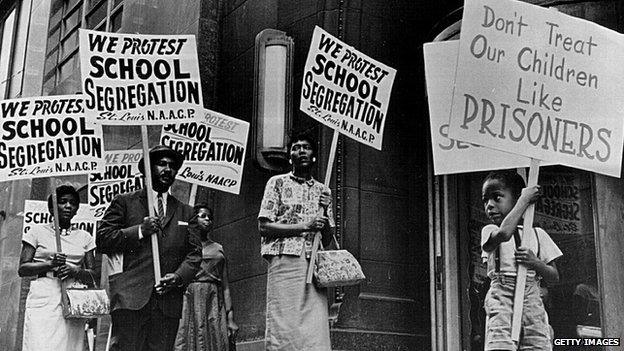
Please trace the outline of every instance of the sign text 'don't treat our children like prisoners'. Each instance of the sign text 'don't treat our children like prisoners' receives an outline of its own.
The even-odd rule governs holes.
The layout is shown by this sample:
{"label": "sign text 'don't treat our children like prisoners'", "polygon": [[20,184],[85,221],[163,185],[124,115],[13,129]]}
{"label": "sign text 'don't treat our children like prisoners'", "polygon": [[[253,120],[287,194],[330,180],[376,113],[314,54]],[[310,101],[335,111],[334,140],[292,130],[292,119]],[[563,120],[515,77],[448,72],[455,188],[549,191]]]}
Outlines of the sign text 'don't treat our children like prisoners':
{"label": "sign text 'don't treat our children like prisoners'", "polygon": [[553,10],[511,0],[468,0],[465,2],[449,132],[450,137],[502,150],[613,176],[619,176],[622,155],[624,96],[624,64],[624,39],[621,34],[588,21],[575,18]]}
{"label": "sign text 'don't treat our children like prisoners'", "polygon": [[459,47],[459,40],[428,43],[424,45],[425,71],[429,110],[430,129],[434,171],[435,175],[524,167],[529,167],[531,159],[525,156],[506,152],[469,143],[458,141],[448,137],[449,117],[451,110],[450,102],[452,98],[454,77],[456,69],[457,54]]}

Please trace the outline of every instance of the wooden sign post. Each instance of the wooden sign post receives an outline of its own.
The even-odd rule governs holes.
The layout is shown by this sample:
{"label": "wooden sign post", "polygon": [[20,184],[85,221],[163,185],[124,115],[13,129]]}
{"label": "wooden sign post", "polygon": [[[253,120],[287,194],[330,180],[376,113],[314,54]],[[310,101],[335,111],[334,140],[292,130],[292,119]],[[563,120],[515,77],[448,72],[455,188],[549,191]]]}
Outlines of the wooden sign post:
{"label": "wooden sign post", "polygon": [[[518,343],[520,334],[524,297],[524,292],[526,284],[526,279],[527,269],[525,265],[518,265],[515,289],[514,297],[512,321],[512,340]],[[533,228],[534,212],[535,207],[532,203],[524,213],[522,237],[528,237],[526,234]],[[531,162],[527,182],[527,187],[535,186],[538,182],[539,170],[539,160],[531,158]]]}
{"label": "wooden sign post", "polygon": [[[339,134],[339,131],[334,130],[328,161],[324,182],[324,183],[328,188],[330,183],[336,152]],[[314,240],[312,246],[312,251],[306,278],[306,283],[311,284],[312,280],[315,263],[318,250],[321,239],[321,233],[317,232],[314,237]]]}
{"label": "wooden sign post", "polygon": [[[54,227],[56,247],[56,252],[60,253],[62,252],[62,248],[60,234],[60,224],[58,216],[59,215],[58,210],[58,201],[56,191],[54,188],[52,195],[53,207],[53,213]],[[61,298],[62,310],[66,311],[68,307],[68,301],[66,291],[66,285],[64,281],[60,279],[61,291]]]}
{"label": "wooden sign post", "polygon": [[[141,125],[143,155],[144,160],[145,182],[146,191],[147,195],[149,216],[156,216],[155,206],[154,208],[155,202],[154,195],[152,191],[152,175],[151,162],[149,152],[147,125]],[[151,235],[151,242],[155,283],[157,284],[162,277],[161,273],[159,256],[158,235]]]}

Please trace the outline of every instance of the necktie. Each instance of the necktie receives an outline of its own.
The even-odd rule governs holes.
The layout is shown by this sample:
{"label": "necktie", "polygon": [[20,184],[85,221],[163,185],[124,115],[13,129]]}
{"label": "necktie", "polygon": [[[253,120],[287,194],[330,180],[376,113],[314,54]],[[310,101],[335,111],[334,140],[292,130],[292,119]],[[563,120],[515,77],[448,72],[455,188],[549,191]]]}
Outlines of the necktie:
{"label": "necktie", "polygon": [[163,198],[162,193],[158,193],[157,198],[157,208],[158,212],[157,214],[160,220],[161,227],[163,225],[164,221],[164,209]]}

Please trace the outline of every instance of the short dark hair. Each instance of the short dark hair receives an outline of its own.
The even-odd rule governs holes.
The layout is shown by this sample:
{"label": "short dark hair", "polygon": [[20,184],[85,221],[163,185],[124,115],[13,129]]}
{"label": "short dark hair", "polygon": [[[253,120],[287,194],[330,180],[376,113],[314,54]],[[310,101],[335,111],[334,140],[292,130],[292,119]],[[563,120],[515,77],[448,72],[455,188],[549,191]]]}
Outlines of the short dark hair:
{"label": "short dark hair", "polygon": [[213,210],[208,204],[204,202],[200,202],[200,203],[195,204],[193,208],[195,214],[198,214],[200,209],[206,209],[209,211],[211,219],[213,219],[214,215],[214,211]]}
{"label": "short dark hair", "polygon": [[310,134],[308,133],[297,133],[290,137],[290,139],[287,145],[287,149],[289,154],[292,146],[295,142],[302,141],[306,141],[311,144],[313,155],[316,156],[317,154],[317,146],[315,138]]}
{"label": "short dark hair", "polygon": [[517,199],[519,198],[523,188],[525,188],[526,184],[523,178],[514,170],[496,170],[498,171],[493,171],[488,174],[483,181],[483,185],[487,180],[499,180],[505,187],[510,189],[513,196]]}
{"label": "short dark hair", "polygon": [[[55,191],[56,193],[57,199],[67,194],[72,195],[78,205],[80,202],[80,196],[78,192],[73,186],[69,185],[62,185],[58,187],[57,187]],[[53,200],[52,195],[54,194],[50,194],[47,199],[49,212],[53,214]]]}

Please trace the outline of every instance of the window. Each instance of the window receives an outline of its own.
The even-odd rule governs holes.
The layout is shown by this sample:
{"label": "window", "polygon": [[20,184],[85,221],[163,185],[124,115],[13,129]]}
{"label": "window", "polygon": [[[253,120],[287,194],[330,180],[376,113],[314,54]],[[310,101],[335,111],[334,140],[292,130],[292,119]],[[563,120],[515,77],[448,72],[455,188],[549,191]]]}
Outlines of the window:
{"label": "window", "polygon": [[123,10],[123,0],[90,0],[87,7],[86,18],[86,28],[90,29],[113,32],[118,32],[121,28],[121,21]]}
{"label": "window", "polygon": [[93,7],[90,11],[89,15],[87,15],[87,28],[92,29],[101,27],[105,27],[106,23],[107,7],[107,1],[100,1],[93,5]]}
{"label": "window", "polygon": [[7,92],[9,87],[10,79],[11,65],[15,33],[16,21],[16,8],[13,8],[0,24],[0,95],[0,99],[3,99],[7,97]]}
{"label": "window", "polygon": [[51,93],[57,86],[69,78],[79,74],[79,34],[79,28],[85,28],[103,31],[111,31],[118,32],[121,28],[121,22],[123,10],[123,0],[54,0],[51,6],[46,57],[43,91],[44,96]]}

